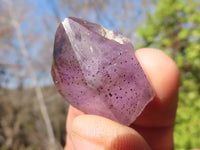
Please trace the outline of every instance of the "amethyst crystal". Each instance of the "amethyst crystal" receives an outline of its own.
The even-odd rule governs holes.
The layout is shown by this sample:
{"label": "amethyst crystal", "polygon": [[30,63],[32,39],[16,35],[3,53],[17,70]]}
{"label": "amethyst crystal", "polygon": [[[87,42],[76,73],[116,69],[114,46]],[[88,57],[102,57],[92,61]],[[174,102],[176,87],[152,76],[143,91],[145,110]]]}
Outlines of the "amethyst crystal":
{"label": "amethyst crystal", "polygon": [[69,17],[64,20],[59,26],[56,33],[55,38],[53,57],[52,76],[56,87],[60,94],[72,105],[85,113],[103,116],[123,124],[126,125],[130,125],[141,113],[145,107],[154,97],[154,93],[152,88],[134,53],[134,48],[129,40],[121,35],[108,30],[102,26],[79,18]]}

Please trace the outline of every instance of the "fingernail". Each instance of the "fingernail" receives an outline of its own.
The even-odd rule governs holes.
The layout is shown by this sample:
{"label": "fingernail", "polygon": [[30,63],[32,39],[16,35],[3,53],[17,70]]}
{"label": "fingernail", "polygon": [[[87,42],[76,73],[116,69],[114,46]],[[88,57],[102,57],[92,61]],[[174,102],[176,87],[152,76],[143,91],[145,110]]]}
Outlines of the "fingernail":
{"label": "fingernail", "polygon": [[101,145],[96,145],[96,144],[89,141],[80,136],[75,133],[71,132],[70,136],[75,150],[91,150],[89,149],[94,150],[100,150],[103,149],[99,146]]}

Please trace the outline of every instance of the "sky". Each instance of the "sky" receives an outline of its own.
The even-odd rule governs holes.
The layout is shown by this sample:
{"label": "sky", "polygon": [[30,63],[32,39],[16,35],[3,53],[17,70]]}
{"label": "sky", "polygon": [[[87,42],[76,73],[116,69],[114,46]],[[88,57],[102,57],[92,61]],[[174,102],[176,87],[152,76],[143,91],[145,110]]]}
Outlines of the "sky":
{"label": "sky", "polygon": [[[49,49],[48,53],[52,53],[53,49],[53,45],[54,35],[57,27],[59,23],[54,20],[54,22],[51,22],[55,16],[52,10],[53,7],[58,7],[57,2],[60,1],[51,0],[53,1],[45,0],[24,0],[25,4],[26,2],[30,8],[30,9],[26,15],[26,19],[24,21],[21,25],[21,30],[24,35],[30,32],[32,32],[31,34],[38,36],[38,38],[43,37],[48,41],[50,41],[51,48]],[[111,13],[108,13],[113,10],[117,10],[116,12],[119,16],[123,14],[123,10],[121,5],[123,4],[122,1],[118,1],[112,0],[108,5],[107,9],[105,13],[100,14],[100,20],[95,20],[96,18],[95,10],[91,10],[89,14],[87,14],[85,19],[102,25],[107,28],[111,30],[118,31],[123,22],[121,21],[115,21]],[[138,13],[138,15],[134,21],[129,20],[124,24],[127,29],[134,26],[136,27],[140,21],[144,19],[143,8],[141,4],[140,0],[132,0],[135,6],[134,10],[127,13],[131,14]],[[43,47],[43,41],[38,40],[34,43],[28,43],[29,39],[23,38],[27,44],[27,50],[33,61],[37,61],[37,56],[43,53],[47,51],[40,51]],[[71,9],[76,6],[75,3],[71,5],[73,6],[69,6],[65,9],[61,8],[62,9],[57,9],[60,16],[61,21],[66,17],[72,15],[76,17],[85,17],[85,13],[81,10],[75,13],[72,13]],[[50,64],[49,67],[49,71],[43,72],[36,72],[39,79],[41,86],[48,85],[53,83],[51,78],[50,71]],[[13,78],[10,75],[10,82],[6,86],[10,88],[16,88],[19,82],[17,78]],[[33,85],[33,82],[31,78],[27,78],[24,82],[24,85],[28,87]],[[49,31],[45,29],[44,23],[41,21],[45,20],[50,26]],[[18,7],[17,4],[15,9],[16,13],[21,11],[20,5],[24,3],[20,3]],[[27,64],[24,58],[20,59],[20,63]],[[9,59],[14,61],[15,55],[11,55]],[[133,30],[132,36],[134,41],[136,37]],[[22,74],[27,71],[23,70],[25,71],[20,73]],[[127,3],[131,1],[125,0]],[[113,4],[116,3],[116,5]]]}

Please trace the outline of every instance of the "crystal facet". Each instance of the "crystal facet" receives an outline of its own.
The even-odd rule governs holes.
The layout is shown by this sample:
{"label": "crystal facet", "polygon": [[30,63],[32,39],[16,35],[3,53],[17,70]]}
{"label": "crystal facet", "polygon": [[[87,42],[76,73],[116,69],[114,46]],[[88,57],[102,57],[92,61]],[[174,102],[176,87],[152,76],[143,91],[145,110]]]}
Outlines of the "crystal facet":
{"label": "crystal facet", "polygon": [[103,116],[125,125],[130,125],[141,113],[145,107],[153,98],[155,94],[147,78],[134,53],[134,48],[129,40],[121,35],[106,29],[102,26],[79,18],[69,17],[64,20],[59,26],[56,33],[55,38],[53,57],[52,76],[56,87],[60,94],[72,105],[85,113]]}

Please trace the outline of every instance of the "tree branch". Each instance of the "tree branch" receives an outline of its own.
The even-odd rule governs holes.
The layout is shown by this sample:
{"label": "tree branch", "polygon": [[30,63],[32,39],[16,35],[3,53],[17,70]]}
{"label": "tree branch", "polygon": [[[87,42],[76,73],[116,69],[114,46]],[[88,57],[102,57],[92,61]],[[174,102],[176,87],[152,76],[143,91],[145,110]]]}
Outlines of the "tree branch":
{"label": "tree branch", "polygon": [[39,85],[38,79],[35,73],[35,71],[32,64],[30,57],[25,46],[24,37],[23,39],[22,33],[20,29],[20,25],[16,18],[15,13],[13,8],[12,3],[11,1],[7,1],[7,2],[9,5],[10,19],[11,17],[11,23],[15,30],[18,42],[19,42],[21,55],[25,57],[27,62],[28,68],[30,75],[33,80],[35,84],[34,86],[36,94],[40,109],[41,113],[45,123],[48,137],[50,146],[49,147],[48,149],[55,149],[56,145],[55,137],[54,135],[52,126],[50,120],[49,116],[44,99],[42,91]]}

